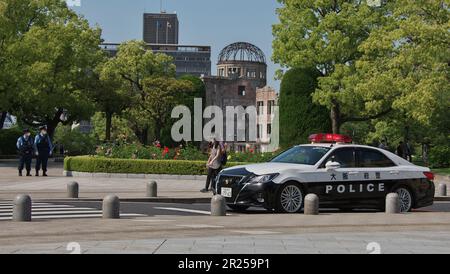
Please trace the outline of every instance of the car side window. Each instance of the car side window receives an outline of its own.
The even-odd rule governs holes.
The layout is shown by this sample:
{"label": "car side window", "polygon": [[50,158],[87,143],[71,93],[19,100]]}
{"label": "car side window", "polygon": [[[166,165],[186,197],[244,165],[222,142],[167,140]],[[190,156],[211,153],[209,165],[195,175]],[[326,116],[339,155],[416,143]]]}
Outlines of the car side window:
{"label": "car side window", "polygon": [[342,169],[343,168],[349,168],[354,167],[356,166],[355,161],[355,153],[353,148],[338,148],[340,149],[336,149],[321,165],[321,169],[325,167],[326,163],[332,160],[339,163]]}
{"label": "car side window", "polygon": [[357,150],[357,157],[358,161],[357,166],[360,167],[364,167],[368,168],[375,167],[392,167],[396,165],[386,156],[382,153],[376,150],[362,148]]}

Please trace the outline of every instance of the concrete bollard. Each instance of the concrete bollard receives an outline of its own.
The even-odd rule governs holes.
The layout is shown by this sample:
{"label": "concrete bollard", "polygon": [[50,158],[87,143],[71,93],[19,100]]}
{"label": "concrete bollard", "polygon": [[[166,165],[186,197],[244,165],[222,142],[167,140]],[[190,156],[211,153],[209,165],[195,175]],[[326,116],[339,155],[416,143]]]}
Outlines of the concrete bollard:
{"label": "concrete bollard", "polygon": [[157,197],[157,183],[156,181],[152,181],[148,183],[147,184],[147,189],[146,191],[147,197],[151,198],[153,197]]}
{"label": "concrete bollard", "polygon": [[304,214],[307,215],[319,215],[319,197],[315,194],[309,194],[305,197],[304,208]]}
{"label": "concrete bollard", "polygon": [[79,198],[79,184],[76,182],[71,182],[67,184],[67,194],[68,198],[72,198],[75,199]]}
{"label": "concrete bollard", "polygon": [[226,202],[224,197],[220,195],[214,195],[211,200],[211,216],[226,216]]}
{"label": "concrete bollard", "polygon": [[438,191],[438,195],[442,197],[446,197],[447,195],[447,185],[442,183],[440,185],[439,183]]}
{"label": "concrete bollard", "polygon": [[102,210],[104,220],[105,219],[120,219],[120,198],[114,195],[107,195],[103,200],[103,205]]}
{"label": "concrete bollard", "polygon": [[399,195],[396,193],[390,193],[386,196],[386,200],[385,209],[387,214],[396,214],[400,213],[400,202]]}
{"label": "concrete bollard", "polygon": [[19,195],[15,198],[14,202],[13,211],[13,221],[18,222],[30,222],[32,219],[32,201],[30,196],[28,195]]}

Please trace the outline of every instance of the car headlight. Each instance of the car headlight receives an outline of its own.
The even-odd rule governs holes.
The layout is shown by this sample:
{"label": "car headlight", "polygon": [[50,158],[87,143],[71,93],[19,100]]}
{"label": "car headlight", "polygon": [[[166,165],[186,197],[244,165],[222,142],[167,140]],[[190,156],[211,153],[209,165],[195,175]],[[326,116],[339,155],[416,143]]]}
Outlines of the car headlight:
{"label": "car headlight", "polygon": [[268,182],[272,180],[280,174],[276,173],[274,174],[270,174],[255,176],[251,178],[248,182],[248,183],[253,184],[260,183],[264,183]]}

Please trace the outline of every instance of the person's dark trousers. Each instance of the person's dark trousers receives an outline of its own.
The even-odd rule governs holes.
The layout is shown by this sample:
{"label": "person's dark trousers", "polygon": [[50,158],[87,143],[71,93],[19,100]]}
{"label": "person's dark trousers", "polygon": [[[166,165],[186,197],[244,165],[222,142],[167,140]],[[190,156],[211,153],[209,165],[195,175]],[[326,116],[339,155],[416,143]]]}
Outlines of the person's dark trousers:
{"label": "person's dark trousers", "polygon": [[27,154],[25,155],[21,155],[19,165],[19,172],[21,175],[24,168],[25,168],[27,172],[27,176],[29,176],[31,171],[32,156],[31,154]]}
{"label": "person's dark trousers", "polygon": [[214,182],[217,176],[219,169],[216,169],[208,168],[208,173],[206,183],[205,189],[209,189],[210,184],[213,189],[215,188]]}
{"label": "person's dark trousers", "polygon": [[46,175],[47,169],[48,160],[49,156],[49,153],[43,152],[39,152],[39,155],[37,156],[36,163],[36,175],[38,175],[41,168],[42,166],[43,174]]}

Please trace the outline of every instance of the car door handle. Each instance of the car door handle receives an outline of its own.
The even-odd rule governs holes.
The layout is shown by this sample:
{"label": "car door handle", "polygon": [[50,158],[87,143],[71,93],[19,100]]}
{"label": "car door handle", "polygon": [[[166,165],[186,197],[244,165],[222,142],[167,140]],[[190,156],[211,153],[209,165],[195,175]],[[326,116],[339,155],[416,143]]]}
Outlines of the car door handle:
{"label": "car door handle", "polygon": [[401,173],[398,171],[390,171],[390,174],[395,175],[397,175]]}

